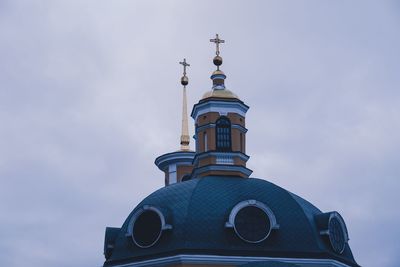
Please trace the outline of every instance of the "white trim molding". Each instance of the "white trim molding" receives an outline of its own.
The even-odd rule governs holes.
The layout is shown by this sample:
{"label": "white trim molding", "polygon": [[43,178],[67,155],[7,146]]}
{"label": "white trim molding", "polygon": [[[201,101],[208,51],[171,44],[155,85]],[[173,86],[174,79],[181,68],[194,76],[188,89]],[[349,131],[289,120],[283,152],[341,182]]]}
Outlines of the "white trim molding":
{"label": "white trim molding", "polygon": [[219,101],[215,100],[212,100],[204,102],[196,104],[195,104],[192,111],[191,116],[196,122],[199,115],[200,116],[203,114],[211,112],[217,112],[221,115],[226,115],[229,113],[236,113],[242,116],[243,117],[245,117],[246,113],[249,108],[249,107],[242,102],[240,101],[225,101],[221,100]]}
{"label": "white trim molding", "polygon": [[[275,215],[269,207],[263,203],[253,199],[249,199],[249,200],[242,201],[235,205],[232,209],[228,220],[225,224],[225,227],[229,228],[233,228],[239,238],[240,238],[246,242],[251,243],[259,243],[267,239],[273,229],[274,230],[279,229],[279,224],[277,223]],[[259,239],[260,240],[248,240],[242,236],[240,232],[237,228],[235,224],[235,218],[241,209],[245,208],[247,207],[256,207],[264,212],[267,216],[269,220],[269,227],[268,232],[264,237]]]}
{"label": "white trim molding", "polygon": [[297,264],[303,267],[350,267],[350,266],[335,260],[331,259],[320,259],[298,258],[284,258],[262,257],[231,256],[209,255],[190,255],[182,254],[178,255],[147,260],[132,263],[117,265],[113,265],[113,267],[131,267],[154,266],[167,266],[181,264],[199,264],[206,265],[204,264],[231,265],[240,265],[252,262],[265,261],[278,261],[288,263]]}

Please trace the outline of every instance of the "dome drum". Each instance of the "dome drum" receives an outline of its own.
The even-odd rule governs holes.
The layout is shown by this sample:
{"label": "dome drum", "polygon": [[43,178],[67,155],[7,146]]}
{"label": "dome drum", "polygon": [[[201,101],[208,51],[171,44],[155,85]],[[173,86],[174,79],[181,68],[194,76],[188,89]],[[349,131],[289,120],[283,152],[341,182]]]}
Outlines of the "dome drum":
{"label": "dome drum", "polygon": [[192,151],[175,151],[177,152],[168,153],[160,156],[156,158],[155,163],[158,168],[165,173],[165,186],[179,182],[180,182],[183,176],[187,175],[191,173],[193,168],[192,163],[193,159],[196,153]]}
{"label": "dome drum", "polygon": [[224,90],[225,88],[224,81],[226,78],[226,76],[222,71],[218,70],[212,74],[210,78],[212,79],[213,83],[212,89],[215,90]]}

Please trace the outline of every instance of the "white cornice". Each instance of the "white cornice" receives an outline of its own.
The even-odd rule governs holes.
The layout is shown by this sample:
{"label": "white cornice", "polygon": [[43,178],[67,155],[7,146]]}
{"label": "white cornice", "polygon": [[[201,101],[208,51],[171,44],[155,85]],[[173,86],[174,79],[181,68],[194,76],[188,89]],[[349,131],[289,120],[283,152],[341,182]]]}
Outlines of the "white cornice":
{"label": "white cornice", "polygon": [[155,164],[160,170],[164,170],[164,168],[170,164],[177,163],[185,163],[190,166],[195,155],[195,151],[175,151],[177,152],[168,153],[160,156],[155,159]]}
{"label": "white cornice", "polygon": [[206,102],[195,104],[192,111],[191,115],[194,120],[197,121],[198,116],[199,116],[206,113],[213,112],[217,112],[221,115],[225,115],[229,113],[236,113],[244,117],[249,107],[242,103],[243,102],[233,101],[219,101],[211,100]]}

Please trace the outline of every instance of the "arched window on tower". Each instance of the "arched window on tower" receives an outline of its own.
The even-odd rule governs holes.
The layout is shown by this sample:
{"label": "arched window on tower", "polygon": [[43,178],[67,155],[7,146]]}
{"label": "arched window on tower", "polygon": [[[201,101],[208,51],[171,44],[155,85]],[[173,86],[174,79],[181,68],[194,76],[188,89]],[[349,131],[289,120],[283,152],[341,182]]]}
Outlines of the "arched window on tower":
{"label": "arched window on tower", "polygon": [[230,120],[226,117],[222,117],[217,120],[216,125],[216,150],[219,151],[231,151],[231,124]]}

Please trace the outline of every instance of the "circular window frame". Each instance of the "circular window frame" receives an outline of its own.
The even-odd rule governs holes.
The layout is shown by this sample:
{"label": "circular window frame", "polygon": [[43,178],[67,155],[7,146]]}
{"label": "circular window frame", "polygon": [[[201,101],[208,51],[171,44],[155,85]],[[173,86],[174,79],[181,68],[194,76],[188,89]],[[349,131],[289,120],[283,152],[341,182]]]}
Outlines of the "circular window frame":
{"label": "circular window frame", "polygon": [[[333,251],[338,254],[342,254],[344,251],[349,240],[349,238],[347,228],[343,218],[342,217],[338,212],[330,212],[329,215],[329,217],[325,226],[326,227],[325,230],[321,231],[320,232],[321,235],[327,235],[328,237],[329,243]],[[341,250],[339,251],[335,250],[335,247],[331,239],[330,231],[331,229],[329,228],[331,221],[333,218],[337,219],[342,229],[344,241],[344,244]]]}
{"label": "circular window frame", "polygon": [[[332,248],[336,253],[341,254],[344,252],[346,245],[349,239],[348,235],[347,228],[343,219],[339,213],[335,212],[333,212],[329,217],[328,224],[328,228],[327,230],[329,238],[329,241]],[[330,231],[331,231],[330,227],[332,219],[337,219],[341,227],[343,234],[343,238],[344,242],[343,246],[340,251],[335,250],[335,247],[332,240]]]}
{"label": "circular window frame", "polygon": [[[136,246],[140,247],[141,248],[149,248],[153,246],[158,242],[162,235],[163,231],[172,229],[172,226],[169,224],[167,224],[164,216],[162,212],[157,208],[153,206],[148,205],[144,205],[133,214],[129,222],[126,234],[126,237],[130,237]],[[148,212],[146,211],[151,211],[156,213],[159,217],[161,224],[160,230],[158,235],[156,239],[150,244],[148,245],[142,245],[134,239],[133,230],[135,223],[140,216],[145,212]]]}
{"label": "circular window frame", "polygon": [[[225,224],[226,229],[227,228],[233,228],[233,229],[238,237],[242,240],[249,243],[254,243],[254,244],[262,242],[267,239],[270,235],[272,231],[272,230],[279,229],[279,225],[276,220],[276,218],[274,214],[270,208],[268,206],[261,202],[256,200],[250,199],[251,200],[247,200],[240,202],[233,207],[230,213],[228,220]],[[262,239],[254,241],[252,240],[248,240],[241,235],[237,229],[235,225],[235,218],[239,211],[247,207],[254,207],[258,208],[264,212],[267,216],[270,222],[270,226],[268,232]]]}

